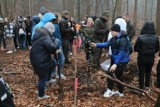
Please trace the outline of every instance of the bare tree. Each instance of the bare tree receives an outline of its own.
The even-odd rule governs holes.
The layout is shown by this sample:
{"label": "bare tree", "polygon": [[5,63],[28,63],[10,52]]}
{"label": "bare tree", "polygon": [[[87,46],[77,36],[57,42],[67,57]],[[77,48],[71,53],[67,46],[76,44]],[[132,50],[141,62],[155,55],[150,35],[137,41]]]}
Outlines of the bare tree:
{"label": "bare tree", "polygon": [[160,7],[160,0],[157,0],[157,13],[156,17],[157,15],[156,20],[157,24],[156,22],[157,30],[157,35],[160,36],[160,29],[159,31],[160,27],[160,11],[159,13]]}

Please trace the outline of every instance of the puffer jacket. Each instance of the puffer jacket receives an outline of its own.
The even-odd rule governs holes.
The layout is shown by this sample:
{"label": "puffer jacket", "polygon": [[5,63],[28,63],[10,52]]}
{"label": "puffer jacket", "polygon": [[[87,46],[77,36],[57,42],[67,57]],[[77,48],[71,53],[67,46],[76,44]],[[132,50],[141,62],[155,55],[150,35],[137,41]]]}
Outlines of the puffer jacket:
{"label": "puffer jacket", "polygon": [[52,19],[56,19],[55,15],[52,13],[48,13],[50,12],[46,13],[45,13],[41,20],[33,29],[32,33],[31,40],[33,40],[34,33],[37,28],[42,27],[48,22],[52,20]]}
{"label": "puffer jacket", "polygon": [[57,41],[53,42],[53,38],[52,40],[51,35],[49,31],[45,28],[37,28],[35,32],[35,33],[34,37],[35,36],[34,40],[35,40],[32,46],[30,53],[30,60],[36,74],[39,75],[43,75],[50,70],[53,64],[52,63],[51,54],[56,52],[54,51],[56,51],[58,47],[58,43]]}
{"label": "puffer jacket", "polygon": [[103,48],[111,46],[112,54],[112,56],[111,56],[114,62],[114,64],[125,63],[129,62],[130,58],[128,50],[128,43],[129,41],[127,39],[127,33],[123,31],[122,30],[120,34],[116,36],[111,38],[108,42],[100,43],[98,43],[97,42],[96,47],[101,48]]}
{"label": "puffer jacket", "polygon": [[159,51],[159,40],[157,36],[155,36],[156,31],[155,33],[154,23],[152,22],[146,22],[143,27],[141,31],[141,34],[137,39],[136,43],[134,47],[134,51],[138,52],[139,56],[147,56],[154,57],[155,53]]}

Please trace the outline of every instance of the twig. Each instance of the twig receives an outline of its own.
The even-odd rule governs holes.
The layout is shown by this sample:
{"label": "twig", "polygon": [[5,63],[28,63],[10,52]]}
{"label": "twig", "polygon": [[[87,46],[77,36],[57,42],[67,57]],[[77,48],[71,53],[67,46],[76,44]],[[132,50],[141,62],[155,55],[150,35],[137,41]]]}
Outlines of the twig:
{"label": "twig", "polygon": [[116,78],[115,74],[113,73],[114,78],[110,76],[104,72],[100,71],[99,74],[102,75],[107,78],[111,79],[111,80],[116,82],[128,88],[136,90],[142,93],[143,93],[153,101],[155,102],[157,100],[155,99],[148,94],[147,91],[140,89],[136,87],[127,85],[126,83],[122,82]]}

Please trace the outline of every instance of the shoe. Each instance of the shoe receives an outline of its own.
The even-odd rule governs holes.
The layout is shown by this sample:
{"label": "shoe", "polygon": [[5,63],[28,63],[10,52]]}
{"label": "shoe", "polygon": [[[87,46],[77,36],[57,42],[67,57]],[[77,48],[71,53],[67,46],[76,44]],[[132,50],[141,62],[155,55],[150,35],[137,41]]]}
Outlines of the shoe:
{"label": "shoe", "polygon": [[[61,79],[62,79],[66,80],[66,76],[65,76],[61,73],[60,77],[61,75]],[[56,73],[56,78],[59,79],[59,75],[60,74]]]}
{"label": "shoe", "polygon": [[40,97],[38,97],[38,100],[46,99],[50,97],[51,96],[49,96],[45,94],[44,96]]}
{"label": "shoe", "polygon": [[115,93],[109,89],[106,89],[108,90],[104,93],[103,97],[108,98],[110,97]]}
{"label": "shoe", "polygon": [[149,93],[150,92],[150,88],[149,87],[145,87],[146,92]]}
{"label": "shoe", "polygon": [[13,53],[13,51],[9,51],[6,53]]}
{"label": "shoe", "polygon": [[124,96],[124,94],[119,92],[118,90],[114,92],[114,96],[115,95],[122,97]]}
{"label": "shoe", "polygon": [[56,84],[56,79],[50,79],[50,80],[46,82],[46,86],[49,86],[51,84]]}

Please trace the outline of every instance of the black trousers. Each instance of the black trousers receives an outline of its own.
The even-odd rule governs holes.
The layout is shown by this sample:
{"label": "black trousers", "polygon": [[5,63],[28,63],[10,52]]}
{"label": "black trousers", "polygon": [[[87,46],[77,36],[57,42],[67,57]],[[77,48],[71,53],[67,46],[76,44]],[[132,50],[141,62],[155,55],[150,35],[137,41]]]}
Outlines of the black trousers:
{"label": "black trousers", "polygon": [[160,88],[160,62],[159,60],[157,67],[157,87]]}
{"label": "black trousers", "polygon": [[3,32],[0,32],[0,46],[4,45],[3,46],[3,48],[7,49],[6,48],[6,43]]}
{"label": "black trousers", "polygon": [[146,88],[144,87],[149,87],[150,85],[150,80],[151,72],[154,62],[154,56],[138,56],[138,62],[139,76],[139,87],[142,89]]}
{"label": "black trousers", "polygon": [[[127,64],[128,63],[120,63],[121,64],[118,64],[115,72],[115,76],[118,77],[116,78],[123,82],[123,71],[125,67]],[[114,86],[115,82],[109,79],[107,79],[108,85],[108,89],[112,90]],[[124,89],[124,86],[120,84],[116,84],[119,86],[117,87],[120,93],[123,93]],[[107,73],[112,77],[113,77],[113,73],[111,72]],[[112,58],[111,61],[111,66],[110,67],[114,64]]]}

